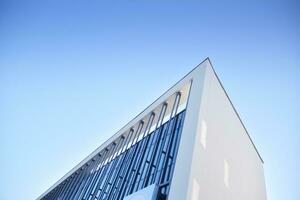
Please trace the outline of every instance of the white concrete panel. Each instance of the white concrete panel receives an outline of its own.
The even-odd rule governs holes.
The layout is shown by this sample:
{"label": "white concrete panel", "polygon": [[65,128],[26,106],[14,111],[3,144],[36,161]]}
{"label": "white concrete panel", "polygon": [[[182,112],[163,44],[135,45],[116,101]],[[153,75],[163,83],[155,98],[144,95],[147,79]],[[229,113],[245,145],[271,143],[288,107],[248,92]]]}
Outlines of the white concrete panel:
{"label": "white concrete panel", "polygon": [[209,60],[205,60],[202,64],[191,73],[192,84],[181,139],[168,200],[266,200],[266,194],[263,169],[263,163],[255,147],[223,88],[214,72]]}
{"label": "white concrete panel", "polygon": [[[189,185],[192,185],[195,179],[199,182],[200,192],[199,199],[204,200],[266,200],[265,186],[262,162],[245,129],[226,94],[211,67],[207,67],[205,76],[205,80],[201,102],[200,114],[198,119],[199,126],[194,145],[192,164],[190,176]],[[205,150],[201,144],[201,130],[203,130],[203,121],[205,121],[206,137],[206,141]],[[189,191],[186,199],[192,199],[192,187],[189,187]]]}
{"label": "white concrete panel", "polygon": [[[183,126],[179,148],[176,160],[176,164],[175,166],[168,199],[173,200],[183,200],[187,199],[188,193],[192,193],[195,199],[195,192],[188,190],[191,188],[195,188],[195,185],[192,183],[189,184],[190,180],[191,164],[192,163],[194,146],[197,131],[199,127],[198,122],[200,112],[202,93],[204,80],[205,70],[209,64],[209,60],[205,60],[196,68],[190,73],[190,77],[192,81],[192,83],[187,106],[186,111],[185,121]],[[200,138],[198,138],[199,142],[200,144]],[[191,197],[188,199],[192,199]]]}

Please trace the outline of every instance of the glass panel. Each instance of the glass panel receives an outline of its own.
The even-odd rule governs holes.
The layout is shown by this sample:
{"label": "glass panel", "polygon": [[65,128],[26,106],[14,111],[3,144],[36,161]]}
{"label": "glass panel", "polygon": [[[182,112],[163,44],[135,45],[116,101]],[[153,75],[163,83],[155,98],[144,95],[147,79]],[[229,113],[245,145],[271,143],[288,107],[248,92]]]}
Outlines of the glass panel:
{"label": "glass panel", "polygon": [[[50,199],[98,199],[122,199],[126,196],[132,193],[142,189],[149,185],[154,183],[159,185],[159,192],[163,195],[167,196],[169,191],[170,183],[175,164],[179,144],[180,136],[184,120],[185,110],[178,114],[157,129],[140,140],[134,145],[122,152],[119,147],[114,151],[107,153],[104,152],[87,166],[70,177],[55,188],[43,198],[43,200]],[[109,162],[109,158],[114,158]]]}

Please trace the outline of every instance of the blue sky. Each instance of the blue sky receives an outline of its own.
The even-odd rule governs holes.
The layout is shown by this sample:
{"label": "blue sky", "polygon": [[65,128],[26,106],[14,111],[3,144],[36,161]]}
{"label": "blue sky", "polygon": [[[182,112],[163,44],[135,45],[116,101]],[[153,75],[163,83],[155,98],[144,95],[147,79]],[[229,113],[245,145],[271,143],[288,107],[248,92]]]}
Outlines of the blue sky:
{"label": "blue sky", "polygon": [[0,0],[0,159],[1,164],[0,177],[0,199],[34,199],[43,192],[86,156],[147,106],[172,85],[206,57],[210,57],[215,69],[247,128],[265,162],[265,171],[268,199],[277,200],[285,199],[300,200],[300,141],[299,124],[300,46],[300,4],[296,1],[285,0],[279,1],[175,1],[142,1],[116,1],[112,4],[107,1],[13,1]]}

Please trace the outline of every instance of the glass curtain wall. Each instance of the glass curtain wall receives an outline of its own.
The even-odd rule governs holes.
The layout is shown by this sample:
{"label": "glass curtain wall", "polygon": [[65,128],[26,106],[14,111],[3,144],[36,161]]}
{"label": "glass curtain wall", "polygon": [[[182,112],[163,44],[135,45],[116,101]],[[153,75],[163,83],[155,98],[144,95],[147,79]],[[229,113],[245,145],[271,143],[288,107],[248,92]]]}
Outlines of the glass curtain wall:
{"label": "glass curtain wall", "polygon": [[[150,132],[151,123],[149,121],[147,125],[143,122],[139,125],[136,131],[130,130],[127,137],[122,136],[116,141],[111,144],[96,157],[92,159],[72,175],[42,198],[44,200],[50,200],[54,199],[63,200],[67,199],[94,200],[94,199],[101,200],[105,199],[110,200],[121,200],[126,196],[131,194],[150,185],[155,184],[159,186],[159,195],[158,199],[166,199],[169,191],[177,154],[185,113],[185,109],[164,123],[154,129],[154,131]],[[141,134],[141,130],[148,130],[150,133]],[[149,126],[149,129],[142,127]]]}

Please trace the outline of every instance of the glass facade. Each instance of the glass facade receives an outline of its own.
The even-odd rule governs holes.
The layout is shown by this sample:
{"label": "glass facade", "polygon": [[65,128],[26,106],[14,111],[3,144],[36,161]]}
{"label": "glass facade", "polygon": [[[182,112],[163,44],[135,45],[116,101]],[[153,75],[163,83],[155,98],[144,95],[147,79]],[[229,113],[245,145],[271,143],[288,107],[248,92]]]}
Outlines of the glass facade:
{"label": "glass facade", "polygon": [[162,124],[157,123],[156,127],[150,132],[152,123],[150,116],[147,126],[142,121],[138,126],[136,131],[130,130],[127,136],[123,136],[111,144],[78,170],[57,186],[41,199],[45,200],[60,199],[101,200],[105,199],[114,200],[122,200],[124,197],[153,184],[157,185],[159,189],[159,195],[157,199],[165,200],[169,192],[172,176],[174,168],[185,114],[185,109],[179,113],[173,116],[169,120]]}

